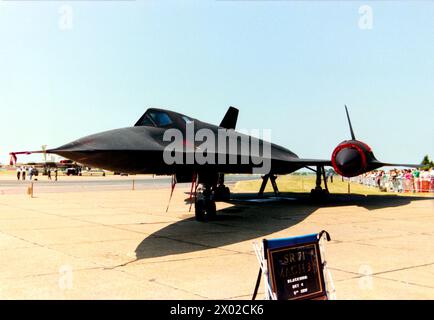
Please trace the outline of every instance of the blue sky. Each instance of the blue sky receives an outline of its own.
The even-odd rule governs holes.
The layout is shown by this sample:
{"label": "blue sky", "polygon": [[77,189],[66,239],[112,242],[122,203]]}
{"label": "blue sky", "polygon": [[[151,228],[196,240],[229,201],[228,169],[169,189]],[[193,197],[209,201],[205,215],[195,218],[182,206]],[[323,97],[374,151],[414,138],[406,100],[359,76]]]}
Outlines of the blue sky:
{"label": "blue sky", "polygon": [[[272,141],[287,147],[302,157],[328,159],[334,147],[349,136],[343,105],[349,105],[356,137],[370,144],[379,160],[391,162],[419,162],[425,154],[434,155],[434,1],[175,1],[36,1],[0,1],[0,162],[7,163],[9,151],[37,149],[43,144],[55,147],[88,134],[134,124],[148,106],[168,108],[211,123],[219,123],[229,105],[237,106],[240,110],[238,128],[272,128]],[[373,11],[373,29],[365,30],[359,28],[359,7],[369,4]],[[72,23],[69,29],[60,28],[59,24],[65,16],[64,5],[72,9]]]}

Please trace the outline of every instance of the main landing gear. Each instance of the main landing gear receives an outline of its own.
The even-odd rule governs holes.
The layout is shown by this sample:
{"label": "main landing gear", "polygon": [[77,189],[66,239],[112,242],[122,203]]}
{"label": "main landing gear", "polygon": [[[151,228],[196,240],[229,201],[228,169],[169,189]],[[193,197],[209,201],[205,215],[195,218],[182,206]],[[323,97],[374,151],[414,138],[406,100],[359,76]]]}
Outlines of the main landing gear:
{"label": "main landing gear", "polygon": [[218,177],[217,185],[213,187],[212,188],[213,195],[215,201],[226,201],[230,200],[230,191],[228,187],[224,185],[224,174],[219,174]]}
{"label": "main landing gear", "polygon": [[[316,172],[316,186],[315,188],[311,190],[311,196],[315,199],[320,199],[324,198],[329,195],[329,192],[327,184],[327,178],[326,178],[324,166],[317,166],[316,170],[310,169]],[[324,188],[322,188],[322,179],[324,182]]]}
{"label": "main landing gear", "polygon": [[217,181],[214,179],[210,179],[210,177],[202,176],[203,182],[199,181],[200,186],[196,189],[195,204],[195,216],[197,221],[206,221],[214,219],[216,216],[216,201],[226,201],[230,199],[230,192],[229,188],[224,185],[224,178],[223,174],[218,174]]}
{"label": "main landing gear", "polygon": [[214,198],[211,189],[211,185],[203,185],[203,187],[199,187],[196,192],[195,205],[195,216],[197,221],[201,221],[210,220],[216,217],[216,206]]}

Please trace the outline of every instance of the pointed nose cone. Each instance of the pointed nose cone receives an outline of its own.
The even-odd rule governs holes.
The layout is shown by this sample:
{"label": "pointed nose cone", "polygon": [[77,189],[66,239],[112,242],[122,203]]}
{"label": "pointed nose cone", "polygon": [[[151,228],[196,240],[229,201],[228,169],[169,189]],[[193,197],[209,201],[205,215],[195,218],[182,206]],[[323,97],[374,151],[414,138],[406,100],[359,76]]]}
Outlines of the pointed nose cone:
{"label": "pointed nose cone", "polygon": [[100,150],[106,150],[118,148],[116,142],[122,135],[124,129],[118,129],[86,136],[61,146],[55,149],[49,150],[56,153],[61,152],[72,152],[70,153],[79,152],[86,152]]}
{"label": "pointed nose cone", "polygon": [[55,149],[46,150],[49,153],[53,153],[72,160],[90,167],[94,167],[112,170],[110,169],[121,167],[128,162],[131,155],[140,152],[151,150],[155,150],[158,146],[146,128],[142,127],[133,127],[131,128],[125,128],[107,131],[87,136],[66,144]]}
{"label": "pointed nose cone", "polygon": [[117,133],[112,131],[110,132],[105,132],[92,135],[81,138],[61,146],[55,149],[48,150],[49,153],[54,153],[77,162],[85,164],[89,166],[94,166],[96,158],[101,156],[101,153],[114,149],[113,141],[117,138]]}

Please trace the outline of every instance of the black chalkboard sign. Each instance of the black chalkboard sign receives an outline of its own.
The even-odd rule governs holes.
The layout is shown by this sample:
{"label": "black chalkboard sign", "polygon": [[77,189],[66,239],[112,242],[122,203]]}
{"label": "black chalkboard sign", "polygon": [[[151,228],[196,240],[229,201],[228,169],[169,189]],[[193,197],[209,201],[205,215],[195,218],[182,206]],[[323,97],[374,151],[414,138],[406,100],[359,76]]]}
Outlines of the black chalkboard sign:
{"label": "black chalkboard sign", "polygon": [[291,245],[274,249],[268,249],[267,252],[268,267],[270,280],[273,292],[275,292],[278,300],[313,299],[327,298],[319,246],[318,242],[312,242],[306,243]]}

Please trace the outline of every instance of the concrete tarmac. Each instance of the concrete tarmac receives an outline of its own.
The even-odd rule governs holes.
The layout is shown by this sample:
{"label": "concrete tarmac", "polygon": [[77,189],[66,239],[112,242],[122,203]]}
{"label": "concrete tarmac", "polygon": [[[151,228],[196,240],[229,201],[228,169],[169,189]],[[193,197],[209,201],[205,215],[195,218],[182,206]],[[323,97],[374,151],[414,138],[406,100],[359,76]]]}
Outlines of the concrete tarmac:
{"label": "concrete tarmac", "polygon": [[[434,199],[398,196],[334,196],[325,204],[310,203],[304,195],[290,195],[290,200],[279,200],[260,203],[246,199],[217,204],[218,218],[213,222],[197,223],[185,200],[188,196],[189,186],[185,184],[176,187],[169,209],[166,213],[170,190],[168,186],[159,188],[151,187],[131,190],[128,183],[112,191],[109,185],[96,187],[92,192],[75,189],[72,185],[58,192],[53,183],[54,190],[35,189],[35,197],[31,198],[23,192],[11,192],[0,193],[0,299],[251,299],[259,267],[251,243],[266,238],[288,237],[327,230],[333,239],[326,244],[328,265],[333,275],[338,299],[434,299]],[[258,299],[264,298],[262,285]]]}

